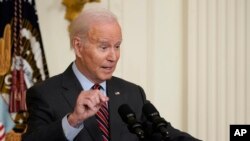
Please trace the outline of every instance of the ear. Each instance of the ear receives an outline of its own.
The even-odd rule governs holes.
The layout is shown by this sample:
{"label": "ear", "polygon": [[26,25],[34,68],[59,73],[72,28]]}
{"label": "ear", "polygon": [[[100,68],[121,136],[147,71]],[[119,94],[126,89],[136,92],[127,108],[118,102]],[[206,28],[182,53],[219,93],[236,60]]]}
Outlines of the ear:
{"label": "ear", "polygon": [[81,52],[83,45],[81,40],[80,37],[75,36],[72,41],[72,45],[76,56],[81,58]]}

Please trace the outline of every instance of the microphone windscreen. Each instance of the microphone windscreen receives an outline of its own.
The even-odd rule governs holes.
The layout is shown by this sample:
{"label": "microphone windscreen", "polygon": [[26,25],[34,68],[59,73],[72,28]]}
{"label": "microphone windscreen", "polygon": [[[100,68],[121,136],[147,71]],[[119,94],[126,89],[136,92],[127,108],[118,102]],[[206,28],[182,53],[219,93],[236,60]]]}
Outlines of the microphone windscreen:
{"label": "microphone windscreen", "polygon": [[135,116],[134,112],[132,110],[127,104],[125,104],[121,105],[118,109],[118,113],[119,113],[121,117],[124,122],[128,123],[129,117],[134,116]]}
{"label": "microphone windscreen", "polygon": [[145,140],[145,132],[140,122],[137,121],[136,116],[132,109],[126,104],[121,105],[118,109],[118,113],[120,114],[120,116],[125,123],[127,123],[129,131],[132,133],[133,133],[137,135],[139,139],[144,140]]}
{"label": "microphone windscreen", "polygon": [[153,103],[152,105],[149,101],[147,104],[146,102],[143,106],[142,110],[145,116],[146,114],[146,117],[151,117],[156,115],[159,116],[159,112],[157,110],[153,105]]}

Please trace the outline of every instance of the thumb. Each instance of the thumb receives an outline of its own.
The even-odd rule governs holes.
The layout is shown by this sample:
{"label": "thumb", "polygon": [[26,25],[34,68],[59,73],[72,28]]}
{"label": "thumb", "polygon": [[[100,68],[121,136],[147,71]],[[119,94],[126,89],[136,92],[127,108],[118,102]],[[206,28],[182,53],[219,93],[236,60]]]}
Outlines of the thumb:
{"label": "thumb", "polygon": [[106,96],[101,94],[100,97],[101,102],[108,102],[109,101],[109,97]]}

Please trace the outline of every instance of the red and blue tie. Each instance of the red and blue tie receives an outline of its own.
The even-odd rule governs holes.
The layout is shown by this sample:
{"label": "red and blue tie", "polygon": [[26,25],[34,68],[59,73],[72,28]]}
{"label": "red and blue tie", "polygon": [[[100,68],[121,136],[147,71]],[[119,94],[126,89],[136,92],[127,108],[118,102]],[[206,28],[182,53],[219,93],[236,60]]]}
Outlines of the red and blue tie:
{"label": "red and blue tie", "polygon": [[[100,131],[101,129],[103,141],[108,141],[110,140],[109,129],[109,119],[108,106],[106,102],[105,105],[104,103],[96,114],[96,117],[98,124]],[[91,88],[94,89],[99,89],[100,91],[101,87],[99,84],[96,84]]]}

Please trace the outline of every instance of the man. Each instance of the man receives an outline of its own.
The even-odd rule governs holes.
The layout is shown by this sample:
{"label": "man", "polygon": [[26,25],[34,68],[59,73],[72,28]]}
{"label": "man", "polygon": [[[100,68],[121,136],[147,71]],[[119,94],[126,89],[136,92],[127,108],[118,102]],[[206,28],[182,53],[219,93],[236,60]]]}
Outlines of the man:
{"label": "man", "polygon": [[[75,53],[76,59],[64,72],[30,88],[27,92],[27,103],[29,116],[27,132],[23,136],[23,140],[32,141],[40,140],[58,141],[68,140],[95,141],[107,140],[118,141],[138,141],[137,136],[129,131],[126,124],[122,120],[118,113],[118,109],[120,105],[125,104],[129,105],[136,115],[136,117],[142,119],[142,108],[146,100],[145,94],[142,88],[139,86],[116,77],[112,76],[120,56],[120,47],[122,40],[121,28],[113,14],[107,10],[101,9],[91,9],[85,11],[76,18],[72,23],[70,27],[70,38],[71,46]],[[97,117],[104,106],[108,109],[103,115],[104,123]],[[99,127],[103,124],[107,124],[107,127]]]}

